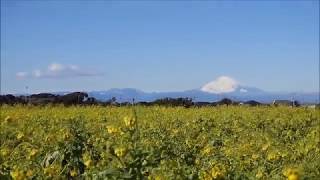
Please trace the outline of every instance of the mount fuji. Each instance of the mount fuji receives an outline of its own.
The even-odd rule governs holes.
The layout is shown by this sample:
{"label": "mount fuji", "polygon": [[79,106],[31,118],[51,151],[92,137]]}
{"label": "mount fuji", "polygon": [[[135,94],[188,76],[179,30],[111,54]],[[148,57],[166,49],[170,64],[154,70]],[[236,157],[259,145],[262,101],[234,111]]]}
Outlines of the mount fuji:
{"label": "mount fuji", "polygon": [[[113,88],[108,90],[98,91],[92,91],[88,92],[88,95],[102,101],[110,100],[111,98],[115,97],[117,102],[132,102],[133,98],[137,102],[145,101],[150,102],[159,99],[168,97],[169,98],[177,98],[181,97],[186,98],[191,98],[195,102],[211,102],[218,101],[224,98],[228,98],[237,101],[244,101],[253,100],[258,101],[262,103],[270,103],[274,100],[278,99],[287,100],[296,100],[304,104],[318,104],[320,101],[320,96],[319,92],[271,92],[267,91],[254,87],[243,85],[234,79],[230,77],[226,76],[221,76],[216,79],[198,88],[184,91],[164,92],[144,92],[144,91],[132,88]],[[59,92],[58,94],[64,94],[69,92]]]}

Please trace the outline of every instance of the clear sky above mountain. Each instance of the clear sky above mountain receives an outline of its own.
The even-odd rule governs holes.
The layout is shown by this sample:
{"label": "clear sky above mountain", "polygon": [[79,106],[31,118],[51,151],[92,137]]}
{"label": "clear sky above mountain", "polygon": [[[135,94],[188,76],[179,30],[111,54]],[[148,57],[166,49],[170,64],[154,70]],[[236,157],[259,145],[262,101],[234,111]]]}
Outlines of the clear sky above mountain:
{"label": "clear sky above mountain", "polygon": [[[195,2],[181,1],[171,2],[149,1],[121,2],[85,1],[17,1],[1,0],[1,93],[12,93],[50,91],[101,90],[112,88],[132,87],[148,91],[174,91],[200,88],[222,76],[230,82],[256,87],[269,91],[319,91],[319,1],[209,1]],[[228,88],[233,86],[217,81]]]}

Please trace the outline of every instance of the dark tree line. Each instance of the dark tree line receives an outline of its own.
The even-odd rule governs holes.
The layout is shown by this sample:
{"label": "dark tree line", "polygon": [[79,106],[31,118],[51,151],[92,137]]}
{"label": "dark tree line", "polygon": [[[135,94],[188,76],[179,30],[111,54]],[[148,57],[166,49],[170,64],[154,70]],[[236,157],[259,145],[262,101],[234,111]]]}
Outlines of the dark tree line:
{"label": "dark tree line", "polygon": [[[47,93],[33,94],[29,96],[15,96],[10,94],[6,95],[0,95],[0,104],[9,104],[7,105],[22,104],[42,105],[51,104],[62,104],[67,106],[70,105],[85,105],[120,106],[127,106],[135,104],[135,105],[150,106],[154,105],[174,107],[176,106],[189,107],[203,107],[208,106],[231,105],[243,105],[252,106],[269,105],[267,104],[263,104],[257,101],[252,100],[243,102],[234,101],[228,98],[224,98],[219,101],[215,102],[195,102],[190,98],[163,98],[150,102],[134,102],[134,98],[131,102],[123,102],[121,103],[117,102],[116,98],[114,97],[106,101],[100,101],[93,97],[89,97],[87,93],[83,92],[74,92],[67,94],[63,95],[59,95]],[[297,101],[281,100],[275,100],[273,104],[276,105],[298,106],[300,105]]]}
{"label": "dark tree line", "polygon": [[[60,104],[69,105],[82,104],[88,101],[89,102],[93,102],[92,98],[88,98],[88,94],[83,92],[74,92],[64,95],[58,95],[47,93],[33,94],[29,96],[14,96],[10,94],[6,95],[1,95],[0,98],[0,104],[7,104],[11,105],[16,104],[31,104],[35,105],[56,104]],[[87,100],[84,99],[87,98]]]}

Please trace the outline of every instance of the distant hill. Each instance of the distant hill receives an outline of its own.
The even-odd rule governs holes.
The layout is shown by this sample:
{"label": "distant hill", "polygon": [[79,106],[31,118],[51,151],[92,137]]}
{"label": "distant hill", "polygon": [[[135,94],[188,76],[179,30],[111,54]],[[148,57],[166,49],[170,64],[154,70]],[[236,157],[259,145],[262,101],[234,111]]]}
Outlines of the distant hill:
{"label": "distant hill", "polygon": [[111,89],[104,91],[94,91],[88,92],[89,96],[95,97],[100,100],[108,100],[115,96],[118,102],[132,101],[133,97],[137,101],[147,101],[147,102],[166,97],[176,98],[181,97],[187,97],[191,98],[195,101],[206,101],[210,102],[217,101],[223,98],[228,98],[239,101],[256,100],[265,103],[269,103],[276,99],[280,99],[297,100],[303,103],[319,103],[319,92],[267,92],[257,88],[244,86],[239,86],[232,92],[226,93],[222,93],[218,94],[205,92],[200,89],[196,89],[184,91],[176,92],[146,92],[136,89],[132,88],[116,89]]}

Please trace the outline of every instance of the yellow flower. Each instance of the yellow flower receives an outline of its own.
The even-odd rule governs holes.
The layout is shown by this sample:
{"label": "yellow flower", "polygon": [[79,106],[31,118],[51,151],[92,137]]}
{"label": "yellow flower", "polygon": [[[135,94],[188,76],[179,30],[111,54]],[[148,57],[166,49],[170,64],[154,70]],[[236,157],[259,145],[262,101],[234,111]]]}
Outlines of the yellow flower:
{"label": "yellow flower", "polygon": [[124,117],[125,126],[129,127],[133,127],[134,126],[136,121],[134,117],[130,116],[125,116],[127,117]]}
{"label": "yellow flower", "polygon": [[11,177],[15,180],[21,180],[25,179],[25,176],[23,171],[18,169],[14,168],[14,170],[10,172]]}
{"label": "yellow flower", "polygon": [[38,150],[36,149],[32,149],[30,153],[30,156],[35,156],[37,154]]}
{"label": "yellow flower", "polygon": [[262,171],[260,170],[259,170],[256,175],[256,178],[261,179],[263,176],[264,175]]}
{"label": "yellow flower", "polygon": [[301,179],[299,177],[299,173],[298,169],[294,168],[288,168],[283,171],[283,175],[287,177],[288,179],[289,180],[297,180]]}
{"label": "yellow flower", "polygon": [[214,166],[211,170],[211,175],[213,179],[220,179],[224,177],[224,173],[221,169],[216,166]]}
{"label": "yellow flower", "polygon": [[48,167],[44,168],[44,174],[49,177],[51,177],[57,175],[57,174],[59,171],[60,170],[59,165],[55,165]]}
{"label": "yellow flower", "polygon": [[126,153],[126,149],[122,147],[118,148],[115,149],[115,154],[119,157],[123,157]]}
{"label": "yellow flower", "polygon": [[33,149],[29,150],[29,155],[28,153],[27,159],[31,159],[32,158],[37,154],[38,150],[36,149]]}
{"label": "yellow flower", "polygon": [[205,155],[209,155],[213,153],[213,149],[210,145],[206,145],[208,146],[204,146],[206,147],[202,150],[202,154]]}
{"label": "yellow flower", "polygon": [[73,177],[77,176],[78,174],[76,170],[74,169],[70,171],[70,175]]}
{"label": "yellow flower", "polygon": [[267,160],[271,161],[276,160],[278,160],[280,157],[277,153],[273,152],[272,152],[267,155]]}
{"label": "yellow flower", "polygon": [[92,162],[90,154],[87,152],[85,152],[82,156],[82,157],[84,161],[85,166],[87,167],[91,167],[92,166]]}
{"label": "yellow flower", "polygon": [[165,180],[165,178],[164,177],[160,175],[156,175],[154,178],[154,180]]}
{"label": "yellow flower", "polygon": [[110,134],[114,134],[119,132],[121,131],[117,128],[112,126],[107,126],[107,132]]}
{"label": "yellow flower", "polygon": [[297,174],[292,174],[288,176],[288,180],[299,180],[299,175]]}
{"label": "yellow flower", "polygon": [[259,155],[257,154],[252,154],[252,159],[256,160],[257,159],[259,158]]}
{"label": "yellow flower", "polygon": [[2,148],[0,151],[0,152],[3,157],[7,157],[5,156],[9,155],[10,152],[8,148]]}
{"label": "yellow flower", "polygon": [[202,162],[198,159],[196,159],[195,162],[196,165],[198,165]]}
{"label": "yellow flower", "polygon": [[205,176],[202,177],[203,180],[212,180],[212,178],[210,174],[207,173],[203,175]]}
{"label": "yellow flower", "polygon": [[27,177],[32,177],[33,175],[33,171],[29,169],[26,174]]}
{"label": "yellow flower", "polygon": [[225,155],[228,157],[232,156],[232,152],[233,154],[232,149],[228,148],[227,148],[224,150]]}
{"label": "yellow flower", "polygon": [[192,145],[192,142],[191,144],[190,140],[187,139],[185,142],[185,144],[189,147],[193,146]]}
{"label": "yellow flower", "polygon": [[22,139],[24,136],[25,135],[21,132],[19,132],[16,137],[17,137],[18,140]]}
{"label": "yellow flower", "polygon": [[43,169],[45,175],[49,176],[50,177],[53,173],[52,172],[52,168],[51,167],[47,167]]}
{"label": "yellow flower", "polygon": [[268,149],[270,145],[269,144],[265,144],[262,146],[262,150],[265,151]]}
{"label": "yellow flower", "polygon": [[84,165],[87,167],[91,167],[92,165],[93,164],[91,159],[84,161]]}
{"label": "yellow flower", "polygon": [[179,130],[177,129],[173,129],[172,131],[174,135],[178,134]]}

